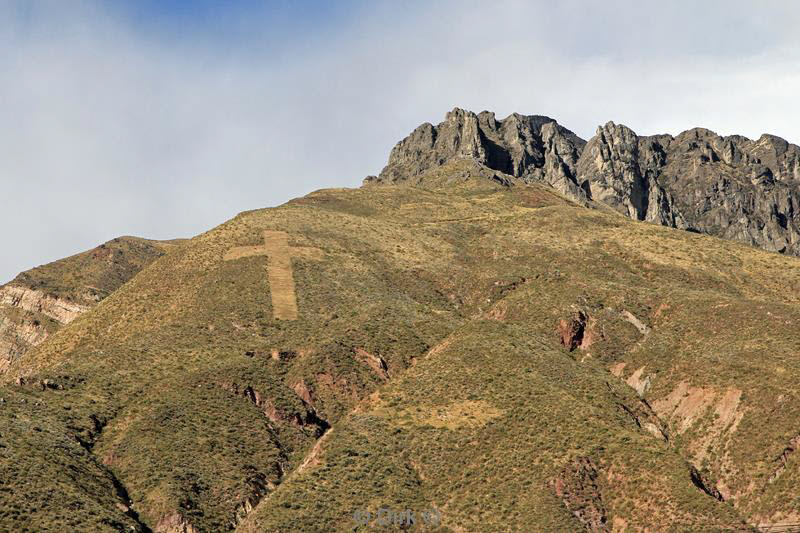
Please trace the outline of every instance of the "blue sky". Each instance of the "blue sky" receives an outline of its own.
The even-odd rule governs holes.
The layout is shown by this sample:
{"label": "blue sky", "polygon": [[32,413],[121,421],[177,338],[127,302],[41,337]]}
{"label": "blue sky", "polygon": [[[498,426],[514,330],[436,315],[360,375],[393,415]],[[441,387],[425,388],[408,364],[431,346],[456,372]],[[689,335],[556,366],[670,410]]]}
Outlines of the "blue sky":
{"label": "blue sky", "polygon": [[330,2],[180,1],[9,1],[0,3],[0,207],[0,283],[28,268],[87,249],[118,235],[169,238],[196,235],[247,209],[276,205],[320,187],[358,186],[365,175],[379,173],[392,146],[422,121],[439,122],[452,107],[495,111],[500,118],[512,112],[549,115],[585,138],[610,119],[644,134],[678,132],[696,126],[754,137],[767,131],[800,142],[797,96],[800,92],[800,2],[786,1],[547,1]]}
{"label": "blue sky", "polygon": [[359,4],[344,2],[324,2],[304,0],[276,2],[245,0],[212,1],[208,0],[187,1],[179,0],[163,0],[123,1],[117,0],[110,4],[110,10],[143,36],[158,40],[163,44],[196,46],[201,43],[214,48],[217,52],[244,53],[253,46],[282,48],[314,38],[314,34],[327,33],[343,23],[347,17],[362,8]]}

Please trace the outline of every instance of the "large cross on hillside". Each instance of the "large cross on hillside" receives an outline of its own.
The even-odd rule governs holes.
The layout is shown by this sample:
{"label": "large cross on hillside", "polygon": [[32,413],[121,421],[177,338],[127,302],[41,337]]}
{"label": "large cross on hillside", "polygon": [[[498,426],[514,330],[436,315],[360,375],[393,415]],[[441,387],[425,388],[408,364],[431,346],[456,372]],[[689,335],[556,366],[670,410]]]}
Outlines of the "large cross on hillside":
{"label": "large cross on hillside", "polygon": [[315,260],[320,260],[324,254],[319,248],[303,247],[290,247],[288,243],[288,236],[286,232],[265,230],[264,234],[264,245],[237,247],[230,250],[224,256],[224,260],[234,260],[239,258],[264,255],[268,257],[267,271],[272,303],[274,318],[284,320],[295,320],[298,316],[295,288],[291,261],[293,257],[298,257]]}

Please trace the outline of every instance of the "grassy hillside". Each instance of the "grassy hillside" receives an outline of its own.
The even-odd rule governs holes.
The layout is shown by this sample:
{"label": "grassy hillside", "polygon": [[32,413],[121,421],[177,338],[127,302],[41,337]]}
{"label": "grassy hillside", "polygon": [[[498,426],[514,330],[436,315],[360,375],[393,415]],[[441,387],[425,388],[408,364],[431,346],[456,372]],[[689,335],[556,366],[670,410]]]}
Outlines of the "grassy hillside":
{"label": "grassy hillside", "polygon": [[[320,191],[277,208],[247,212],[173,250],[11,367],[0,390],[0,453],[1,529],[133,529],[161,531],[296,531],[367,530],[352,519],[355,511],[376,513],[380,508],[434,512],[441,520],[424,526],[437,531],[716,530],[798,520],[796,495],[800,473],[792,445],[798,438],[798,343],[794,332],[800,312],[800,261],[714,238],[634,222],[617,215],[572,204],[545,187],[502,185],[468,178],[470,169],[446,166],[426,188],[386,186]],[[264,255],[223,259],[231,248],[263,245],[265,230],[287,232],[290,247],[319,248],[321,257],[292,259],[299,319],[286,321],[274,319]],[[40,476],[34,467],[55,459],[63,466]]]}
{"label": "grassy hillside", "polygon": [[0,374],[4,371],[12,360],[20,358],[31,348],[41,343],[50,335],[117,289],[153,261],[179,245],[180,241],[155,241],[132,237],[120,237],[107,242],[93,249],[23,272],[10,282],[0,287]]}
{"label": "grassy hillside", "polygon": [[98,301],[118,288],[146,266],[182,242],[182,240],[166,241],[157,241],[127,236],[113,239],[93,249],[47,264],[31,269],[20,274],[8,285],[15,285],[41,291],[52,297],[88,304]]}

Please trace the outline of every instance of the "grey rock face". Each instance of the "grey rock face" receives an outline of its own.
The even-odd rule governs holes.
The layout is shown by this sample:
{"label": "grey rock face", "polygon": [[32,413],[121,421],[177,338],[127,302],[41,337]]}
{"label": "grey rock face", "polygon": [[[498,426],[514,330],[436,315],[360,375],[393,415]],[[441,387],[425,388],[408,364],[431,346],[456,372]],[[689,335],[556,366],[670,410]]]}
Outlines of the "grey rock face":
{"label": "grey rock face", "polygon": [[487,111],[478,114],[454,108],[439,125],[423,124],[392,149],[388,164],[378,177],[369,177],[364,183],[399,183],[421,175],[454,160],[470,159],[481,167],[519,178],[523,182],[544,181],[567,196],[578,201],[590,200],[607,205],[628,217],[672,227],[706,233],[743,242],[772,251],[800,255],[800,148],[778,137],[765,135],[755,141],[739,136],[722,137],[708,130],[696,128],[677,135],[638,136],[630,128],[610,122],[598,128],[595,136],[587,143],[549,117],[513,114],[501,121]]}
{"label": "grey rock face", "polygon": [[798,210],[800,199],[800,183],[797,172],[800,148],[776,137],[764,135],[757,142],[738,136],[722,137],[708,130],[696,128],[675,136],[638,137],[628,128],[610,123],[599,128],[582,152],[577,169],[579,179],[587,181],[592,199],[602,202],[631,217],[674,227],[693,230],[743,242],[769,250],[800,255],[800,221]]}
{"label": "grey rock face", "polygon": [[593,200],[601,202],[634,219],[645,220],[673,227],[685,228],[686,224],[681,215],[672,211],[673,200],[670,194],[661,187],[657,180],[659,168],[665,164],[667,155],[661,143],[668,142],[666,137],[656,137],[641,139],[629,128],[610,122],[598,128],[597,133],[587,144],[578,162],[578,175]]}
{"label": "grey rock face", "polygon": [[407,180],[456,159],[471,159],[490,169],[528,181],[544,181],[573,198],[585,198],[575,178],[575,168],[585,141],[547,117],[513,114],[503,120],[496,120],[494,113],[485,111],[477,114],[457,108],[447,114],[443,122],[436,126],[426,123],[418,127],[405,139],[399,142],[391,152],[388,164],[378,176],[368,178],[368,183],[395,183]]}

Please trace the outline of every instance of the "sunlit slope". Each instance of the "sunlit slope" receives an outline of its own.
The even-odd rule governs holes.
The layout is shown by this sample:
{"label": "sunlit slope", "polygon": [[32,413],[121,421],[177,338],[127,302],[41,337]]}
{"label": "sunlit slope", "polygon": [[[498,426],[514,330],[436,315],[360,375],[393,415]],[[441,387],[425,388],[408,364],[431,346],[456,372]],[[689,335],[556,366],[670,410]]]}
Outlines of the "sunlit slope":
{"label": "sunlit slope", "polygon": [[[456,531],[543,530],[680,525],[687,530],[790,518],[798,483],[797,459],[785,451],[798,433],[798,260],[699,235],[648,225],[569,203],[544,187],[503,187],[477,180],[435,189],[389,187],[320,191],[277,208],[244,213],[162,258],[10,368],[6,387],[18,417],[44,417],[53,431],[81,444],[63,460],[94,465],[60,481],[71,487],[117,486],[110,496],[98,488],[84,493],[89,505],[72,516],[93,524],[101,508],[110,529],[114,520],[157,531],[285,530],[352,530],[354,510],[437,508],[442,528]],[[20,474],[25,465],[10,460],[9,444],[21,430],[1,405],[0,438],[4,488],[2,527],[15,527],[41,505],[15,488],[23,478],[29,495],[50,489],[50,477]],[[268,284],[269,259],[257,250],[277,231],[287,236],[298,319],[276,320],[272,303],[275,287],[287,287],[284,266]],[[47,440],[30,445],[27,462],[48,461]],[[38,529],[63,525],[62,513],[37,513]],[[75,504],[60,491],[53,491],[53,503]]]}
{"label": "sunlit slope", "polygon": [[[398,511],[411,509],[419,516],[433,506],[440,514],[444,531],[576,531],[629,524],[710,524],[718,526],[742,524],[732,507],[707,497],[690,482],[688,468],[675,449],[639,426],[652,422],[647,409],[624,384],[610,378],[595,361],[581,363],[542,343],[525,328],[491,318],[476,318],[444,341],[403,376],[380,391],[362,410],[347,417],[324,442],[313,465],[289,480],[263,502],[240,529],[247,531],[288,531],[297,523],[300,531],[349,530],[356,524],[352,518],[356,510],[369,510],[374,518],[382,507]],[[370,525],[380,525],[376,517]]]}
{"label": "sunlit slope", "polygon": [[86,305],[100,300],[113,292],[154,260],[181,245],[184,240],[159,241],[127,236],[113,239],[90,250],[31,269],[18,275],[10,284],[41,291],[50,296]]}
{"label": "sunlit slope", "polygon": [[[544,512],[542,487],[566,476],[587,456],[598,471],[596,510],[605,508],[606,524],[686,528],[734,526],[720,509],[731,504],[751,523],[795,522],[798,467],[792,454],[797,442],[798,319],[798,261],[713,239],[631,223],[592,211],[556,206],[494,222],[467,248],[489,278],[472,320],[461,328],[480,348],[447,343],[447,361],[438,351],[381,392],[382,401],[345,421],[355,430],[333,433],[322,447],[318,467],[289,480],[247,522],[255,529],[279,530],[295,520],[316,528],[329,521],[344,529],[354,522],[344,511],[365,508],[419,509],[432,500],[441,508],[445,524],[455,530],[518,530],[531,521],[543,529],[566,530],[553,509]],[[623,427],[608,431],[593,415],[590,398],[603,398],[606,417],[636,405],[616,400],[609,390],[567,400],[542,386],[542,381],[576,396],[579,379],[564,371],[546,371],[532,341],[556,347],[558,324],[581,315],[585,318],[584,346],[571,353],[598,391],[608,378],[595,364],[612,372],[639,389],[668,436],[660,452],[633,443]],[[715,516],[697,506],[689,512],[678,503],[694,466],[698,483],[691,505],[714,503]],[[527,366],[514,365],[507,359],[523,350],[508,343],[523,345]],[[540,481],[532,491],[519,484],[538,476]],[[647,421],[639,420],[638,436],[647,436]],[[489,401],[470,410],[462,406],[478,400]],[[627,443],[616,458],[615,439]],[[490,401],[496,387],[507,397]],[[443,429],[437,418],[457,420]],[[689,464],[671,463],[675,452]],[[550,449],[557,449],[556,458],[546,465]],[[486,320],[500,322],[505,327],[487,326]],[[499,413],[476,424],[484,413]],[[389,470],[373,466],[390,460]],[[583,497],[572,507],[585,508]]]}
{"label": "sunlit slope", "polygon": [[87,251],[22,272],[10,282],[0,287],[0,373],[4,373],[11,362],[24,356],[28,350],[44,341],[47,337],[106,297],[159,257],[180,245],[180,241],[155,241],[132,237],[119,237]]}

